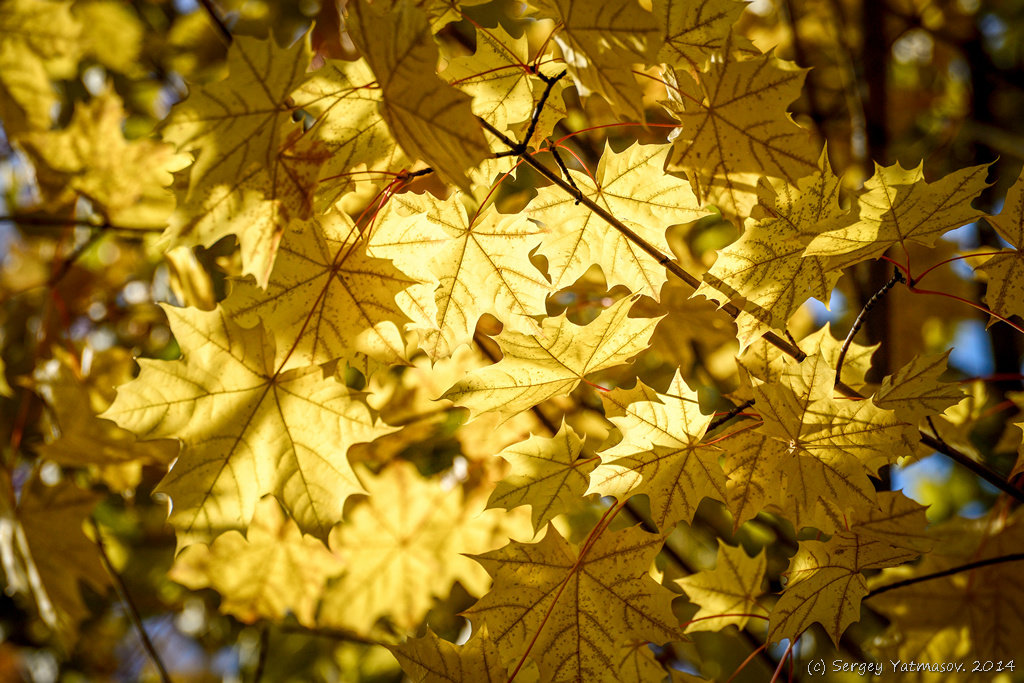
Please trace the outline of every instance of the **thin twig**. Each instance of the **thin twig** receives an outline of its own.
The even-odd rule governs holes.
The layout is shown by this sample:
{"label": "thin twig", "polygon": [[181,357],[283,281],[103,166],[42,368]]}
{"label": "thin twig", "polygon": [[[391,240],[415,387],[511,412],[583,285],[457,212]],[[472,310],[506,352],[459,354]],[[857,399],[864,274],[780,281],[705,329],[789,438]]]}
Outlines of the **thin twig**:
{"label": "thin twig", "polygon": [[710,433],[730,420],[748,408],[754,405],[756,399],[750,399],[734,407],[722,416],[711,422],[706,429],[706,433]]}
{"label": "thin twig", "polygon": [[270,628],[269,624],[264,623],[260,631],[258,657],[256,666],[254,672],[253,679],[254,683],[260,683],[262,679],[265,669],[269,651],[269,634]]}
{"label": "thin twig", "polygon": [[213,22],[218,33],[227,45],[231,45],[233,41],[233,37],[218,9],[214,5],[212,0],[199,0],[200,4]]}
{"label": "thin twig", "polygon": [[566,69],[553,77],[546,77],[538,71],[537,73],[545,83],[546,86],[536,107],[525,135],[522,143],[522,147],[524,151],[529,144],[550,94],[555,84],[567,74]]}
{"label": "thin twig", "polygon": [[935,436],[920,431],[920,442],[937,452],[947,456],[1019,502],[1024,503],[1024,491],[1014,486],[1005,479],[983,464],[954,448]]}
{"label": "thin twig", "polygon": [[841,377],[841,370],[850,345],[867,318],[867,314],[878,304],[889,290],[898,282],[907,282],[900,269],[895,269],[893,277],[887,282],[866,302],[855,320],[844,341],[836,365],[835,372],[837,383]]}
{"label": "thin twig", "polygon": [[896,589],[960,573],[987,566],[1024,560],[1024,553],[1015,553],[1013,554],[980,560],[941,571],[914,577],[876,588],[870,591],[865,599],[871,598],[883,593]]}
{"label": "thin twig", "polygon": [[60,266],[47,280],[45,284],[46,287],[52,287],[57,284],[65,277],[72,267],[84,253],[96,243],[103,235],[103,231],[96,231],[82,244],[71,252],[63,261]]}
{"label": "thin twig", "polygon": [[165,231],[165,227],[131,227],[118,225],[107,222],[98,223],[84,218],[72,218],[56,217],[39,214],[14,214],[10,215],[0,215],[0,222],[11,222],[23,226],[31,226],[46,229],[65,229],[69,227],[85,227],[99,229],[105,232],[124,233],[133,236],[137,233],[140,238],[147,233],[160,233]]}
{"label": "thin twig", "polygon": [[[552,146],[550,151],[556,162],[566,179],[572,187],[580,195],[582,194],[571,175],[566,165],[556,147]],[[575,205],[579,205],[580,201],[577,197],[574,203]]]}
{"label": "thin twig", "polygon": [[288,633],[299,634],[367,645],[381,645],[382,643],[359,635],[351,632],[338,629],[324,628],[325,627],[310,628],[294,625],[281,625],[277,627],[281,632]]}
{"label": "thin twig", "polygon": [[156,668],[163,683],[170,683],[171,680],[165,667],[146,631],[137,607],[131,597],[124,580],[112,565],[103,542],[99,525],[94,517],[89,517],[95,536],[94,541],[96,545],[104,567],[113,580],[119,598],[126,608],[130,618],[145,650]]}

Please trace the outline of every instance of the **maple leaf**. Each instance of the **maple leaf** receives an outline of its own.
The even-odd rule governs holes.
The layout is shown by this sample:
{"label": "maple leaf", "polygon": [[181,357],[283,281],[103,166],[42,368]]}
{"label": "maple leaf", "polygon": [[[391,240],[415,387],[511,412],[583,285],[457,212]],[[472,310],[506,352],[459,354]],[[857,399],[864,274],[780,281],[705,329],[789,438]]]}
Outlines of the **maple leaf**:
{"label": "maple leaf", "polygon": [[316,118],[315,122],[294,145],[294,153],[301,156],[308,149],[324,149],[328,155],[315,180],[316,208],[321,213],[333,206],[361,180],[400,171],[410,165],[410,160],[396,144],[380,109],[382,95],[373,73],[364,59],[354,62],[331,60],[319,69],[309,74],[308,79],[292,94],[296,104]]}
{"label": "maple leaf", "polygon": [[467,642],[458,646],[439,638],[429,627],[425,636],[388,647],[413,681],[425,683],[433,681],[449,681],[453,683],[497,683],[507,681],[508,674],[500,659],[496,645],[490,637],[486,624],[475,630]]}
{"label": "maple leaf", "polygon": [[505,331],[496,339],[505,356],[498,363],[472,372],[446,391],[441,397],[452,400],[458,406],[469,408],[472,417],[491,411],[510,417],[555,396],[572,391],[588,374],[623,363],[644,349],[659,319],[628,318],[633,299],[625,297],[603,311],[587,326],[579,326],[569,322],[565,314],[543,320],[541,335],[535,336]]}
{"label": "maple leaf", "polygon": [[662,103],[681,124],[665,169],[685,172],[691,181],[695,195],[704,203],[713,199],[733,214],[742,214],[750,191],[735,182],[745,174],[753,173],[783,180],[795,185],[799,179],[818,170],[819,151],[810,144],[809,132],[792,121],[786,111],[787,105],[799,96],[805,71],[783,68],[783,63],[770,55],[742,61],[731,60],[710,63],[696,81],[684,72],[669,69],[669,101]]}
{"label": "maple leaf", "polygon": [[669,606],[671,592],[655,583],[647,571],[664,539],[636,528],[604,533],[577,551],[550,524],[543,540],[533,544],[514,543],[476,558],[494,578],[494,588],[464,614],[475,624],[485,624],[504,657],[521,656],[527,643],[531,643],[530,656],[539,664],[542,680],[561,681],[569,680],[616,681],[618,670],[609,653],[631,640],[661,643],[679,638],[681,633]]}
{"label": "maple leaf", "polygon": [[644,118],[642,99],[643,92],[630,67],[634,63],[652,63],[660,47],[658,26],[653,15],[631,0],[615,0],[599,3],[577,2],[573,0],[534,0],[530,3],[539,10],[535,16],[553,18],[561,28],[558,37],[563,41],[562,48],[569,71],[575,81],[588,91],[598,92],[612,105],[613,109],[635,120]]}
{"label": "maple leaf", "polygon": [[530,60],[528,40],[525,35],[515,39],[501,25],[486,31],[480,30],[476,31],[477,43],[475,54],[453,58],[441,75],[451,84],[472,97],[472,111],[501,131],[506,132],[512,124],[520,123],[530,118],[534,109],[534,77],[523,65]]}
{"label": "maple leaf", "polygon": [[276,352],[273,366],[283,370],[315,364],[320,365],[336,359],[352,360],[357,352],[385,361],[392,361],[405,357],[405,344],[397,328],[408,319],[395,302],[396,295],[415,283],[386,260],[366,255],[366,241],[347,214],[334,210],[307,222],[293,222],[280,246],[274,269],[265,291],[251,282],[240,282],[222,305],[226,312],[244,326],[251,327],[263,322],[274,333]]}
{"label": "maple leaf", "polygon": [[697,2],[674,0],[653,0],[653,13],[659,20],[663,34],[663,44],[657,57],[657,61],[676,67],[689,67],[699,70],[712,54],[723,49],[726,45],[732,26],[743,12],[745,5],[734,0],[704,0]]}
{"label": "maple leaf", "polygon": [[766,612],[757,601],[763,592],[762,586],[767,566],[767,557],[763,551],[751,559],[742,547],[731,547],[720,538],[715,570],[701,572],[676,580],[676,584],[680,586],[692,602],[701,608],[691,619],[685,631],[718,631],[729,625],[734,625],[741,629],[745,628],[750,615]]}
{"label": "maple leaf", "polygon": [[81,49],[78,38],[82,28],[72,13],[70,3],[32,0],[10,0],[0,5],[0,116],[3,120],[6,134],[12,136],[31,130],[45,131],[50,128],[52,113],[59,99],[49,77],[69,77],[76,68]]}
{"label": "maple leaf", "polygon": [[435,72],[439,56],[425,14],[407,2],[397,2],[390,10],[358,0],[348,5],[347,30],[370,66],[382,91],[382,99],[379,108],[397,142],[410,157],[423,160],[438,172],[444,180],[468,190],[467,170],[475,166],[488,156],[490,150],[472,113],[470,97],[446,84]]}
{"label": "maple leaf", "polygon": [[0,470],[0,486],[4,492],[0,498],[0,550],[3,554],[6,589],[10,594],[27,594],[33,598],[44,623],[57,631],[62,641],[69,646],[77,640],[79,624],[90,614],[80,590],[82,584],[97,592],[106,591],[109,581],[94,543],[83,533],[82,524],[100,500],[100,495],[80,489],[67,479],[53,486],[46,486],[35,476],[22,486],[17,504],[10,496],[15,490],[7,470]]}
{"label": "maple leaf", "polygon": [[853,516],[847,529],[835,535],[828,542],[804,541],[791,561],[786,575],[790,577],[779,601],[773,609],[770,618],[768,639],[773,642],[781,638],[795,639],[813,622],[821,623],[832,640],[837,643],[848,625],[859,619],[861,601],[869,589],[863,570],[895,566],[911,560],[931,548],[932,542],[924,530],[927,525],[924,507],[908,499],[899,492],[881,492],[879,508],[859,512]]}
{"label": "maple leaf", "polygon": [[[558,187],[550,186],[541,189],[527,209],[528,215],[546,224],[550,231],[540,251],[549,259],[549,270],[555,290],[567,287],[584,274],[592,264],[600,265],[609,287],[622,283],[635,293],[643,293],[657,300],[666,276],[664,267],[624,236],[610,229],[603,220]],[[593,177],[574,171],[569,172],[582,193],[615,215],[623,217],[624,223],[649,243],[664,253],[671,253],[665,238],[665,231],[670,225],[692,221],[705,215],[685,181],[663,174],[662,167],[669,150],[669,145],[635,145],[617,154],[607,145]]]}
{"label": "maple leaf", "polygon": [[185,151],[195,150],[196,158],[189,172],[189,187],[164,234],[164,245],[210,245],[228,234],[238,235],[245,273],[253,275],[261,286],[266,286],[281,232],[290,217],[307,216],[311,210],[310,192],[320,167],[327,157],[327,151],[320,148],[297,155],[290,151],[303,128],[291,119],[296,106],[290,94],[303,84],[310,57],[307,41],[299,40],[290,48],[280,49],[273,40],[239,37],[233,41],[228,54],[228,77],[194,90],[186,100],[175,106],[163,128],[163,137]]}
{"label": "maple leaf", "polygon": [[723,468],[727,477],[725,502],[733,516],[735,529],[748,520],[752,519],[769,505],[776,502],[781,497],[786,481],[781,465],[790,454],[785,444],[760,432],[741,429],[738,434],[733,435],[719,443],[724,455]]}
{"label": "maple leaf", "polygon": [[788,320],[810,296],[827,303],[841,272],[829,267],[829,259],[822,257],[804,257],[804,250],[817,235],[853,222],[856,218],[839,204],[841,181],[833,173],[824,152],[819,160],[820,170],[799,180],[796,187],[781,181],[770,183],[764,178],[758,186],[759,202],[753,209],[749,223],[738,240],[719,253],[714,265],[703,276],[704,281],[694,293],[722,303],[735,300],[742,310],[737,320],[741,350],[769,329],[785,329]]}
{"label": "maple leaf", "polygon": [[845,511],[875,506],[875,493],[867,475],[874,475],[881,466],[913,452],[915,439],[904,422],[866,401],[838,401],[831,396],[834,373],[821,355],[809,358],[777,381],[753,387],[757,408],[764,421],[761,431],[785,446],[785,450],[772,453],[781,460],[776,466],[784,471],[786,480],[786,497],[779,501],[797,527],[807,524],[826,531],[832,531],[843,528]]}
{"label": "maple leaf", "polygon": [[457,579],[472,592],[480,582],[480,568],[462,554],[485,552],[497,546],[519,531],[512,520],[494,511],[481,513],[481,506],[467,505],[459,488],[445,488],[438,479],[429,480],[419,476],[413,464],[394,460],[377,477],[364,472],[363,478],[368,497],[355,504],[343,523],[332,529],[329,546],[345,559],[346,571],[324,592],[318,620],[321,625],[350,628],[362,633],[369,632],[378,618],[385,617],[399,629],[410,630],[419,624],[437,597],[445,596]]}
{"label": "maple leaf", "polygon": [[497,454],[511,464],[511,472],[499,481],[488,500],[488,507],[499,507],[508,509],[527,504],[531,505],[533,526],[537,532],[556,516],[571,509],[587,490],[590,474],[596,465],[595,458],[580,458],[584,441],[564,422],[552,438],[536,436],[506,448]]}
{"label": "maple leaf", "polygon": [[335,379],[325,377],[317,366],[280,373],[274,368],[275,346],[262,326],[247,330],[226,316],[221,308],[210,312],[164,307],[184,357],[177,361],[140,360],[140,376],[120,389],[116,399],[104,415],[143,438],[176,437],[184,441],[185,449],[159,488],[170,496],[174,507],[169,520],[177,528],[180,546],[210,539],[219,532],[247,527],[258,501],[266,494],[275,494],[302,530],[323,537],[340,518],[345,498],[363,491],[345,456],[350,445],[372,439],[392,429],[377,423],[368,408]]}
{"label": "maple leaf", "polygon": [[691,521],[701,500],[706,496],[722,500],[726,498],[725,474],[718,462],[719,455],[713,447],[699,445],[713,416],[700,413],[696,392],[690,389],[677,372],[665,395],[658,394],[641,383],[629,393],[618,390],[602,397],[607,405],[613,405],[621,415],[608,415],[626,438],[614,447],[601,453],[602,463],[591,475],[590,493],[614,496],[622,501],[632,495],[646,494],[650,498],[652,518],[660,529],[667,530],[680,521]]}
{"label": "maple leaf", "polygon": [[948,408],[960,402],[965,396],[963,391],[956,383],[941,383],[938,378],[945,372],[950,350],[944,353],[917,357],[892,375],[886,377],[872,399],[873,404],[881,408],[893,411],[898,419],[911,424],[916,424],[930,415],[940,414]]}
{"label": "maple leaf", "polygon": [[260,501],[245,534],[232,530],[220,535],[208,546],[198,544],[190,546],[177,556],[168,577],[191,589],[214,588],[221,596],[220,610],[250,624],[261,618],[279,620],[292,613],[301,624],[312,627],[315,621],[315,611],[326,582],[331,577],[341,573],[344,567],[340,558],[328,550],[320,541],[302,534],[292,519],[287,519],[276,500],[269,496]]}
{"label": "maple leaf", "polygon": [[890,546],[883,542],[851,534],[838,534],[828,541],[802,541],[787,570],[788,582],[778,602],[771,612],[768,638],[772,643],[786,637],[792,641],[814,622],[821,623],[832,640],[836,645],[848,626],[859,619],[861,601],[868,592],[867,581],[861,572],[866,569],[874,569],[901,564],[916,557],[919,553]]}
{"label": "maple leaf", "polygon": [[1024,243],[1024,170],[1008,191],[1000,214],[993,216],[985,216],[985,220],[990,223],[1000,236],[1014,248],[1001,250],[999,253],[987,258],[976,270],[985,274],[988,279],[985,300],[993,312],[1006,317],[1015,316],[1024,317],[1024,257],[1020,250]]}
{"label": "maple leaf", "polygon": [[417,273],[425,265],[423,247],[428,244],[438,245],[429,258],[429,272],[438,283],[433,292],[437,317],[425,332],[421,345],[433,359],[449,356],[456,347],[471,340],[478,321],[484,313],[492,313],[512,331],[536,333],[542,329],[534,317],[545,313],[545,298],[551,291],[551,285],[529,260],[529,252],[539,244],[542,229],[522,216],[498,214],[492,205],[470,214],[458,193],[442,201],[426,193],[422,195],[402,195],[391,200],[405,212],[412,212],[414,216],[403,216],[397,211],[380,216],[372,238],[372,253],[393,259],[406,273]]}
{"label": "maple leaf", "polygon": [[970,206],[971,201],[987,187],[986,178],[988,165],[982,165],[956,171],[931,184],[924,180],[923,163],[914,169],[903,169],[898,163],[888,167],[876,166],[874,175],[864,183],[865,193],[858,197],[859,220],[852,225],[829,231],[814,238],[805,251],[805,256],[830,256],[833,267],[840,268],[881,256],[893,245],[912,242],[931,247],[941,235],[976,219],[984,214]]}
{"label": "maple leaf", "polygon": [[148,227],[162,225],[174,207],[174,199],[168,188],[174,179],[170,173],[187,165],[187,156],[174,154],[172,146],[152,140],[127,141],[122,131],[124,115],[121,99],[108,91],[90,102],[76,106],[70,124],[62,130],[26,133],[18,138],[35,164],[41,186],[55,197],[54,201],[74,201],[74,193],[84,195],[103,212],[109,221],[124,227]]}

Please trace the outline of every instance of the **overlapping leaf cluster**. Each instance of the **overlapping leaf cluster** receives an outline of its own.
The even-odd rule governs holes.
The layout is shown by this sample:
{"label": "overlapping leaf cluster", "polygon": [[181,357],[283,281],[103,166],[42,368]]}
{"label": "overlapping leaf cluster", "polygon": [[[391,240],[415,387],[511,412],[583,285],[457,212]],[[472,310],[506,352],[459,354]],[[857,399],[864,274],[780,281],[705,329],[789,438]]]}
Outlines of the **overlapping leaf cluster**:
{"label": "overlapping leaf cluster", "polygon": [[[344,22],[355,51],[347,59],[313,52],[308,35],[284,47],[272,37],[234,36],[219,76],[193,84],[160,128],[160,140],[124,140],[119,100],[110,92],[78,107],[64,129],[50,130],[45,97],[3,71],[4,123],[35,166],[47,192],[85,197],[112,223],[163,223],[162,249],[208,247],[229,236],[237,240],[240,270],[219,303],[181,290],[184,306],[163,306],[181,358],[140,361],[140,372],[98,417],[61,410],[79,380],[63,370],[38,379],[64,436],[41,455],[67,465],[74,438],[133,448],[131,461],[168,462],[167,443],[134,440],[178,439],[181,449],[162,482],[179,550],[171,576],[189,588],[211,587],[221,595],[221,609],[242,621],[296,619],[300,625],[386,642],[409,675],[420,680],[655,680],[669,675],[646,646],[683,642],[692,630],[747,629],[761,640],[791,642],[817,623],[835,644],[859,614],[874,571],[908,564],[934,547],[923,508],[899,492],[879,491],[880,471],[928,452],[918,442],[965,394],[943,378],[946,356],[920,356],[879,383],[865,381],[872,350],[839,343],[826,327],[791,343],[781,341],[792,318],[811,296],[824,302],[848,268],[886,254],[902,264],[912,244],[931,247],[942,234],[982,216],[970,203],[986,186],[986,167],[968,168],[928,183],[921,168],[881,167],[856,191],[833,172],[827,154],[786,111],[800,91],[805,72],[757,50],[731,29],[744,6],[732,0],[702,2],[537,0],[517,22],[472,29],[476,48],[455,54],[441,31],[472,3],[353,0]],[[690,524],[711,505],[737,529],[758,519],[804,531],[784,570],[722,542],[713,571],[679,565],[672,532]],[[674,126],[667,140],[598,145],[596,161],[567,155],[568,110],[579,97],[635,123],[651,117],[654,100]],[[991,311],[1019,317],[1022,177],[993,225],[1012,246],[983,263]],[[715,404],[670,348],[679,336],[706,337],[717,329],[736,342],[729,395]],[[725,217],[741,231],[708,268],[679,253],[670,228]],[[459,647],[420,629],[428,613],[457,583],[478,602],[465,611],[474,635]],[[444,428],[460,446],[460,466],[426,476],[407,455]],[[54,63],[59,44],[37,45],[28,26],[0,46],[23,54],[32,69]],[[516,195],[510,183],[531,179],[524,161],[545,166],[562,180]],[[893,628],[915,629],[909,591],[893,592]],[[1020,515],[1008,511],[1004,529],[974,529],[975,540],[1010,538]],[[42,511],[6,506],[2,514],[28,528]],[[679,288],[700,281],[695,293],[721,305],[719,310],[679,296]],[[972,584],[953,581],[943,590],[967,603]],[[109,183],[110,165],[133,169],[130,183]],[[676,559],[675,575],[651,571],[658,555]],[[1,10],[8,25],[29,20],[21,6]],[[671,370],[668,383],[640,379],[654,367]],[[1019,611],[999,623],[1016,634],[1024,630]],[[953,563],[929,555],[916,572]],[[107,467],[122,454],[77,461]],[[1012,657],[1006,636],[990,657]],[[687,599],[700,610],[684,625]],[[777,598],[766,582],[782,579]]]}

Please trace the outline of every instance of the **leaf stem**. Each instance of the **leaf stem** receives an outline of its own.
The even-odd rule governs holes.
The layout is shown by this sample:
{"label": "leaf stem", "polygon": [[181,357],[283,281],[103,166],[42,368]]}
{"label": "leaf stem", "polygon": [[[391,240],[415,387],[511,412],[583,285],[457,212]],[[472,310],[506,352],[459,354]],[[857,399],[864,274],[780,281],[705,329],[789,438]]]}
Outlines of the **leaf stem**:
{"label": "leaf stem", "polygon": [[870,591],[864,599],[868,599],[889,591],[940,578],[987,566],[1018,561],[1024,561],[1024,553],[1015,553],[1013,554],[980,560],[940,571],[899,581],[883,586],[878,587]]}
{"label": "leaf stem", "polygon": [[105,569],[113,580],[119,598],[127,610],[130,619],[149,657],[156,668],[163,683],[171,683],[171,679],[144,626],[139,611],[132,598],[123,579],[113,566],[107,553],[102,537],[99,525],[94,517],[89,517],[95,536],[94,541]]}
{"label": "leaf stem", "polygon": [[837,383],[840,379],[842,368],[847,353],[854,338],[864,323],[869,312],[876,306],[892,287],[899,282],[907,282],[901,270],[896,268],[891,279],[887,282],[866,302],[855,320],[844,341],[837,361],[835,370]]}
{"label": "leaf stem", "polygon": [[720,417],[709,424],[705,433],[709,433],[713,431],[738,415],[748,408],[753,406],[755,402],[755,399],[750,399],[734,407]]}

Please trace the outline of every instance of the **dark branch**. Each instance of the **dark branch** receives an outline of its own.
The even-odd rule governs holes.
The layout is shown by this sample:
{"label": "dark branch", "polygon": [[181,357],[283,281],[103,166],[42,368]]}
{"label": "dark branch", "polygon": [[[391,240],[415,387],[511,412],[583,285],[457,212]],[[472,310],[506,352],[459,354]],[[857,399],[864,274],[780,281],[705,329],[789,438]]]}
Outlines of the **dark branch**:
{"label": "dark branch", "polygon": [[214,5],[212,0],[199,0],[200,4],[213,22],[218,33],[227,45],[231,45],[233,41],[233,37],[218,9]]}
{"label": "dark branch", "polygon": [[889,290],[898,282],[907,282],[900,270],[896,269],[892,278],[879,289],[864,305],[854,322],[848,334],[843,343],[836,365],[836,382],[840,381],[842,367],[850,345],[867,318],[867,314],[878,304]]}
{"label": "dark branch", "polygon": [[159,233],[164,231],[165,227],[141,227],[137,228],[118,225],[107,222],[98,223],[82,218],[66,218],[49,216],[42,214],[15,214],[13,215],[0,215],[0,222],[11,222],[21,226],[31,226],[44,229],[52,229],[57,230],[69,227],[83,227],[94,228],[118,234],[123,233],[127,236],[140,237],[148,233]]}
{"label": "dark branch", "polygon": [[106,551],[102,538],[100,528],[94,517],[89,517],[95,537],[94,541],[96,545],[104,567],[113,580],[118,596],[126,608],[130,619],[148,655],[156,668],[163,683],[171,683],[171,679],[162,661],[146,631],[137,607],[132,599],[122,578],[113,566]]}
{"label": "dark branch", "polygon": [[865,599],[867,599],[892,590],[905,587],[919,583],[936,579],[991,565],[1024,560],[1024,553],[1016,553],[1008,555],[976,561],[934,573],[914,577],[876,588],[870,591]]}

